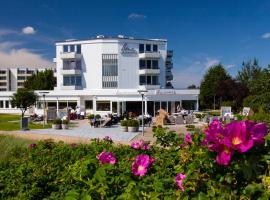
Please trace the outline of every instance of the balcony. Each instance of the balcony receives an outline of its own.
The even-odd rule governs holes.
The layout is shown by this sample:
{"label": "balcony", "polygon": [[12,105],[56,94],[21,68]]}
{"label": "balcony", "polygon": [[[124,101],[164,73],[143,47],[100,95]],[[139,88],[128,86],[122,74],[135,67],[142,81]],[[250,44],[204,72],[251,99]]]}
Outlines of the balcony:
{"label": "balcony", "polygon": [[81,59],[82,55],[80,53],[74,52],[61,52],[60,55],[61,59]]}
{"label": "balcony", "polygon": [[172,57],[167,57],[166,60],[166,62],[172,62]]}
{"label": "balcony", "polygon": [[148,58],[155,59],[159,59],[161,56],[160,52],[142,52],[144,53],[139,53],[139,58]]}
{"label": "balcony", "polygon": [[139,72],[140,75],[145,74],[160,74],[160,69],[140,69]]}
{"label": "balcony", "polygon": [[160,85],[140,85],[138,89],[141,90],[151,90],[160,89]]}
{"label": "balcony", "polygon": [[166,75],[166,81],[170,81],[173,80],[173,75],[172,74],[170,75]]}
{"label": "balcony", "polygon": [[60,88],[62,90],[82,90],[82,86],[76,85],[61,85]]}
{"label": "balcony", "polygon": [[173,51],[172,50],[168,50],[167,53],[167,57],[172,57],[173,55]]}
{"label": "balcony", "polygon": [[60,72],[61,72],[62,75],[78,75],[82,73],[82,72],[81,68],[78,67],[74,68],[76,67],[72,68],[67,67],[69,68],[63,67],[65,68],[62,68]]}
{"label": "balcony", "polygon": [[166,63],[166,69],[172,69],[173,67],[173,63]]}

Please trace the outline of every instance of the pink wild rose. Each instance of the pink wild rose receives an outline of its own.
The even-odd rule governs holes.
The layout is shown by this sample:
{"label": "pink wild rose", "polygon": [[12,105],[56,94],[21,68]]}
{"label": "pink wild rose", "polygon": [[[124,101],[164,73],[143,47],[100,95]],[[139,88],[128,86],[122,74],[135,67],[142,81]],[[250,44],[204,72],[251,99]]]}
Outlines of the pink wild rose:
{"label": "pink wild rose", "polygon": [[117,161],[113,153],[111,152],[101,152],[98,156],[99,162],[102,164],[110,164],[114,165]]}
{"label": "pink wild rose", "polygon": [[186,177],[186,175],[181,173],[179,175],[178,173],[176,177],[175,178],[175,182],[179,189],[183,191],[185,190],[184,186],[183,185],[183,181]]}

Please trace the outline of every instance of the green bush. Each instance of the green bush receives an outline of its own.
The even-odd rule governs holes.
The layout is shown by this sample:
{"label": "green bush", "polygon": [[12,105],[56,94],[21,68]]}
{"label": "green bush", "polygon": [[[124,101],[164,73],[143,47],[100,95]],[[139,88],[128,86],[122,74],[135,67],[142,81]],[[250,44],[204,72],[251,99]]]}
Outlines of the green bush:
{"label": "green bush", "polygon": [[57,117],[54,121],[53,119],[53,124],[57,125],[61,125],[62,124],[62,120],[58,118]]}
{"label": "green bush", "polygon": [[63,124],[67,125],[68,123],[69,125],[69,121],[67,120],[63,120],[62,123]]}
{"label": "green bush", "polygon": [[91,114],[86,117],[90,120],[91,120],[95,118],[95,115],[93,114]]}
{"label": "green bush", "polygon": [[[70,145],[61,142],[55,143],[50,140],[39,142],[31,148],[14,148],[10,150],[10,156],[0,163],[0,199],[73,199],[270,199],[270,177],[269,173],[270,167],[270,137],[266,136],[266,144],[253,148],[244,154],[234,154],[234,158],[227,167],[216,165],[215,154],[200,144],[205,135],[199,132],[192,134],[192,143],[188,145],[183,145],[183,138],[178,137],[176,132],[157,127],[155,133],[161,140],[156,143],[160,145],[153,145],[148,151],[137,150],[125,145],[115,145],[103,140],[93,140],[90,144]],[[149,167],[145,176],[134,176],[131,166],[136,156],[142,153],[149,155],[156,160]],[[103,151],[112,152],[117,159],[117,163],[113,165],[99,163],[97,156]],[[184,191],[178,189],[175,183],[175,176],[180,173],[184,173],[186,177],[183,182]],[[169,138],[169,142],[165,140]]]}
{"label": "green bush", "polygon": [[101,117],[101,115],[97,114],[95,116],[96,119],[100,119]]}
{"label": "green bush", "polygon": [[187,128],[195,129],[195,125],[189,125],[191,124],[184,126]]}
{"label": "green bush", "polygon": [[126,120],[121,120],[121,126],[126,127],[127,127],[128,121]]}
{"label": "green bush", "polygon": [[139,127],[139,121],[137,120],[127,120],[127,126],[130,127]]}

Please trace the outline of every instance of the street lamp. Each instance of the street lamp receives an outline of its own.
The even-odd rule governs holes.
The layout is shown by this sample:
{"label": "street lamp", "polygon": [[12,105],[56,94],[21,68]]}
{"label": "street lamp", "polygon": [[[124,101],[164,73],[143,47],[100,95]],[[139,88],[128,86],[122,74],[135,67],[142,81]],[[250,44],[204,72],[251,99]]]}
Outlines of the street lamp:
{"label": "street lamp", "polygon": [[43,98],[43,129],[45,126],[45,114],[46,110],[45,105],[45,95],[49,93],[48,91],[41,91],[38,93],[42,94]]}
{"label": "street lamp", "polygon": [[144,105],[143,107],[144,101],[144,95],[149,91],[145,90],[138,90],[138,93],[141,94],[142,98],[142,134],[144,137]]}

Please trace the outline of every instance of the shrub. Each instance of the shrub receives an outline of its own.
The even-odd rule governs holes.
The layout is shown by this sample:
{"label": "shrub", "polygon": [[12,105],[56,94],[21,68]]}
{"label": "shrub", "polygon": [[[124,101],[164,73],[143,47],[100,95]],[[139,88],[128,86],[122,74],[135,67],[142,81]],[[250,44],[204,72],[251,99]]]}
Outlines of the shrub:
{"label": "shrub", "polygon": [[62,123],[63,124],[67,125],[68,123],[69,125],[69,121],[67,120],[63,120]]}
{"label": "shrub", "polygon": [[127,120],[127,126],[130,127],[139,127],[139,121],[137,120]]}
{"label": "shrub", "polygon": [[93,114],[91,114],[86,117],[90,120],[91,120],[95,118],[95,115]]}
{"label": "shrub", "polygon": [[57,118],[53,120],[53,124],[57,125],[61,125],[62,124],[62,120],[58,118]]}
{"label": "shrub", "polygon": [[121,120],[121,126],[126,127],[127,127],[128,121],[126,120]]}
{"label": "shrub", "polygon": [[[190,140],[180,138],[176,132],[163,128],[157,127],[155,133],[159,137],[158,146],[154,145],[145,149],[134,149],[126,145],[115,145],[105,140],[93,139],[90,144],[68,145],[61,142],[55,143],[50,140],[38,142],[34,148],[12,148],[9,155],[4,161],[0,161],[0,199],[269,199],[270,195],[269,189],[270,183],[269,166],[270,158],[270,135],[266,136],[263,144],[257,144],[245,153],[234,152],[228,166],[223,166],[216,163],[217,152],[210,151],[207,146],[201,144],[206,135],[201,132],[196,132],[189,136]],[[102,152],[107,152],[106,157],[101,159]]]}
{"label": "shrub", "polygon": [[96,119],[100,119],[101,117],[101,115],[97,114],[95,116]]}

